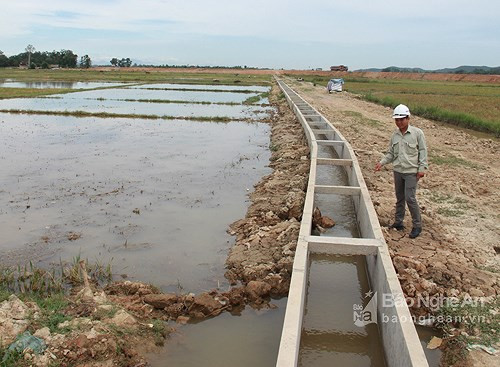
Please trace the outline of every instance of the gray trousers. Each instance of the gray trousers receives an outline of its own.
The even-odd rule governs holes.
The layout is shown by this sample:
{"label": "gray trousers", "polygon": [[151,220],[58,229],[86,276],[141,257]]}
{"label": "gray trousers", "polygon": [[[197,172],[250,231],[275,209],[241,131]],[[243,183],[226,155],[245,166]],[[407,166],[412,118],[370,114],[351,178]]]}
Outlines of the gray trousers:
{"label": "gray trousers", "polygon": [[405,203],[406,203],[410,212],[412,219],[413,228],[421,228],[422,226],[420,211],[416,198],[417,180],[416,173],[411,173],[405,174],[394,171],[394,179],[396,199],[397,200],[396,204],[395,221],[396,224],[402,224],[405,216]]}

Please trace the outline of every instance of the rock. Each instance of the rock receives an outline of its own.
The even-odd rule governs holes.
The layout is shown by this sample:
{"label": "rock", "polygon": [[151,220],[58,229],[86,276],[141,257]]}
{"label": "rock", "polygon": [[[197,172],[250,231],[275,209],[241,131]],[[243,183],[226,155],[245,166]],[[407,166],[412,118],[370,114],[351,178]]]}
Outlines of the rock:
{"label": "rock", "polygon": [[149,295],[145,295],[143,299],[145,303],[147,303],[153,306],[154,308],[159,309],[164,309],[169,306],[177,302],[178,300],[178,296],[174,294],[147,294]]}
{"label": "rock", "polygon": [[324,228],[330,228],[334,226],[336,224],[334,220],[326,216],[322,216],[321,218],[321,222],[320,226]]}
{"label": "rock", "polygon": [[48,327],[43,327],[45,328],[38,329],[33,335],[39,338],[41,338],[45,340],[47,340],[50,336],[51,335],[50,330]]}
{"label": "rock", "polygon": [[318,207],[315,207],[314,212],[313,210],[312,222],[313,226],[320,224],[322,215],[321,216],[321,212]]}
{"label": "rock", "polygon": [[104,291],[101,292],[96,294],[93,298],[94,302],[98,305],[104,305],[108,303],[109,303],[109,301]]}
{"label": "rock", "polygon": [[195,317],[200,318],[200,316],[213,316],[217,315],[221,312],[222,304],[216,300],[212,296],[207,293],[202,293],[194,298],[193,304],[189,310],[189,314]]}
{"label": "rock", "polygon": [[0,345],[6,346],[12,343],[16,338],[16,336],[26,331],[28,324],[28,318],[30,313],[29,308],[20,300],[15,295],[11,295],[8,300],[5,301],[0,304]]}
{"label": "rock", "polygon": [[479,289],[474,288],[470,288],[468,292],[469,293],[471,297],[482,297],[484,296],[484,292]]}
{"label": "rock", "polygon": [[427,346],[427,349],[431,349],[432,350],[436,349],[440,347],[442,343],[442,339],[434,336],[429,342]]}
{"label": "rock", "polygon": [[131,315],[125,311],[123,310],[119,310],[111,320],[110,318],[110,322],[118,326],[127,327],[132,327],[137,325],[137,320]]}
{"label": "rock", "polygon": [[190,317],[186,316],[179,316],[178,318],[177,316],[176,322],[180,324],[187,324],[187,323],[190,319]]}
{"label": "rock", "polygon": [[77,293],[76,297],[78,300],[85,301],[93,301],[94,299],[94,295],[92,291],[89,287],[84,287]]}
{"label": "rock", "polygon": [[251,301],[255,301],[261,298],[265,297],[269,295],[271,290],[271,286],[267,283],[260,281],[251,281],[247,284],[246,289],[246,291],[248,296]]}
{"label": "rock", "polygon": [[93,327],[90,331],[84,334],[88,339],[95,339],[99,334]]}
{"label": "rock", "polygon": [[113,305],[107,304],[102,304],[97,307],[97,309],[103,311],[108,312],[113,310]]}
{"label": "rock", "polygon": [[28,317],[30,312],[29,307],[16,296],[12,294],[8,299],[0,304],[0,315],[4,314],[5,315],[15,320],[23,320]]}

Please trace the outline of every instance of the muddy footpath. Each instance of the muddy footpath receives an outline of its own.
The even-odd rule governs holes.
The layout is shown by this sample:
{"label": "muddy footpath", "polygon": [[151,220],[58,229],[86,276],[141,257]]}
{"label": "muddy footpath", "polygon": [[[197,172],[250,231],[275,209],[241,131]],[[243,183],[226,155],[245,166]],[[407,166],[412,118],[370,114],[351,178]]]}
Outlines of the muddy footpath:
{"label": "muddy footpath", "polygon": [[[4,353],[7,363],[9,359],[16,360],[16,365],[37,366],[146,366],[145,353],[159,351],[165,339],[174,330],[166,326],[165,321],[173,320],[180,324],[217,316],[221,313],[250,305],[255,308],[272,308],[270,297],[286,296],[289,286],[295,249],[307,185],[309,166],[307,142],[300,126],[278,91],[278,87],[274,86],[269,101],[276,106],[276,111],[270,120],[272,130],[270,147],[272,154],[269,165],[273,172],[260,180],[250,195],[251,202],[246,217],[233,223],[227,231],[236,237],[236,243],[231,249],[227,258],[225,275],[232,287],[226,292],[216,289],[199,294],[163,293],[153,286],[137,282],[125,281],[113,283],[103,288],[95,282],[89,281],[86,272],[81,269],[82,284],[73,288],[57,318],[51,310],[42,309],[37,303],[12,295],[0,305],[1,346],[9,346],[20,335],[27,335],[26,340],[43,344],[43,348],[34,353],[34,345],[18,345],[16,350]],[[49,326],[43,326],[52,317]]]}

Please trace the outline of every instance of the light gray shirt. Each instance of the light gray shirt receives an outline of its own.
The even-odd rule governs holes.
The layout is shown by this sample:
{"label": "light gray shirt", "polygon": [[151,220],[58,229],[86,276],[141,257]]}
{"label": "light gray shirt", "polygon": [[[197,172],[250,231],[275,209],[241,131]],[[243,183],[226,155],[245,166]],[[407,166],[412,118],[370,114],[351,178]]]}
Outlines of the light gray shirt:
{"label": "light gray shirt", "polygon": [[407,130],[403,136],[398,128],[394,131],[389,144],[388,150],[383,158],[380,162],[383,165],[390,163],[393,163],[393,170],[400,173],[412,173],[423,172],[428,169],[427,155],[427,149],[424,135],[421,129],[409,125]]}

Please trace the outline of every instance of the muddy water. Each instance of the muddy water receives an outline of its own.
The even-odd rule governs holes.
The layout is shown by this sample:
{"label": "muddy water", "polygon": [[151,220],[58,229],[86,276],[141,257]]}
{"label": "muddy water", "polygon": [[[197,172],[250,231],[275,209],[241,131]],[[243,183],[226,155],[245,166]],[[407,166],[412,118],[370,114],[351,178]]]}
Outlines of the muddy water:
{"label": "muddy water", "polygon": [[[299,358],[299,366],[385,366],[385,361],[383,348],[376,323],[359,327],[354,324],[353,305],[365,305],[367,300],[366,296],[370,289],[366,268],[365,258],[361,256],[341,256],[312,254],[310,258],[310,270]],[[352,197],[348,195],[337,195],[315,194],[314,206],[319,208],[323,214],[335,220],[336,225],[320,234],[324,236],[347,237],[360,237]],[[347,185],[347,175],[343,166],[318,165],[317,172],[317,185]],[[318,156],[326,158],[339,158],[333,148],[319,145]]]}
{"label": "muddy water", "polygon": [[442,333],[432,328],[420,326],[416,325],[416,329],[423,349],[430,367],[439,367],[442,353],[440,349],[436,349],[432,350],[427,348],[427,346],[430,341],[434,336],[438,337],[442,337]]}
{"label": "muddy water", "polygon": [[94,82],[77,82],[55,81],[47,81],[25,82],[10,81],[6,80],[7,81],[0,81],[0,88],[26,88],[45,89],[49,89],[53,88],[60,89],[64,88],[67,89],[87,89],[105,87],[122,86],[127,84],[125,83],[116,83]]}
{"label": "muddy water", "polygon": [[215,318],[204,321],[198,324],[190,324],[183,326],[177,326],[176,333],[171,336],[162,354],[149,356],[152,367],[188,367],[199,366],[242,367],[275,366],[277,357],[281,333],[281,326],[283,322],[286,305],[286,299],[271,301],[278,308],[274,309],[254,310],[248,306],[238,314],[224,313]]}
{"label": "muddy water", "polygon": [[[0,251],[2,263],[15,263],[32,259],[44,265],[73,257],[80,253],[91,261],[112,262],[114,273],[154,284],[167,291],[178,290],[197,292],[224,284],[223,267],[227,250],[234,240],[225,232],[231,222],[245,215],[247,194],[261,177],[269,172],[267,165],[269,157],[269,126],[261,123],[214,123],[128,119],[104,119],[0,114],[0,202],[5,203],[0,210]],[[71,232],[82,236],[71,241]]]}
{"label": "muddy water", "polygon": [[207,89],[216,90],[230,90],[253,91],[260,93],[269,91],[269,87],[263,86],[252,86],[230,85],[203,85],[183,84],[161,83],[156,83],[154,84],[144,84],[135,86],[131,86],[130,88],[143,89],[149,88],[160,89],[170,88],[177,89],[192,89],[209,90]]}
{"label": "muddy water", "polygon": [[[315,194],[314,204],[320,209],[321,213],[333,219],[337,223],[334,227],[327,229],[322,235],[328,236],[345,237],[352,237],[357,238],[360,236],[356,218],[356,214],[352,198],[350,195]],[[347,175],[344,167],[340,166],[326,165],[318,165],[316,172],[316,183],[319,185],[347,185]],[[318,146],[318,156],[325,158],[338,158],[337,154],[331,147],[325,146]]]}
{"label": "muddy water", "polygon": [[306,310],[304,316],[299,362],[299,366],[351,366],[355,367],[370,366],[385,366],[383,351],[376,324],[372,324],[361,327],[355,325],[353,319],[353,305],[364,305],[366,293],[370,291],[366,270],[364,257],[360,256],[354,257],[312,254],[310,258],[310,268]]}
{"label": "muddy water", "polygon": [[[258,91],[249,94],[245,93],[194,91],[153,90],[134,88],[112,88],[98,90],[84,91],[41,98],[20,98],[4,100],[0,100],[0,109],[8,110],[12,109],[46,111],[82,111],[95,113],[102,112],[122,114],[138,114],[164,116],[193,117],[226,117],[238,119],[245,118],[259,120],[266,118],[272,108],[259,105],[242,105],[241,103],[250,97],[258,95]],[[162,103],[157,101],[146,103],[137,100],[148,100],[182,101],[198,103]],[[234,103],[238,105],[218,105],[209,103]],[[265,98],[261,103],[266,102]],[[199,102],[208,102],[203,104]]]}

